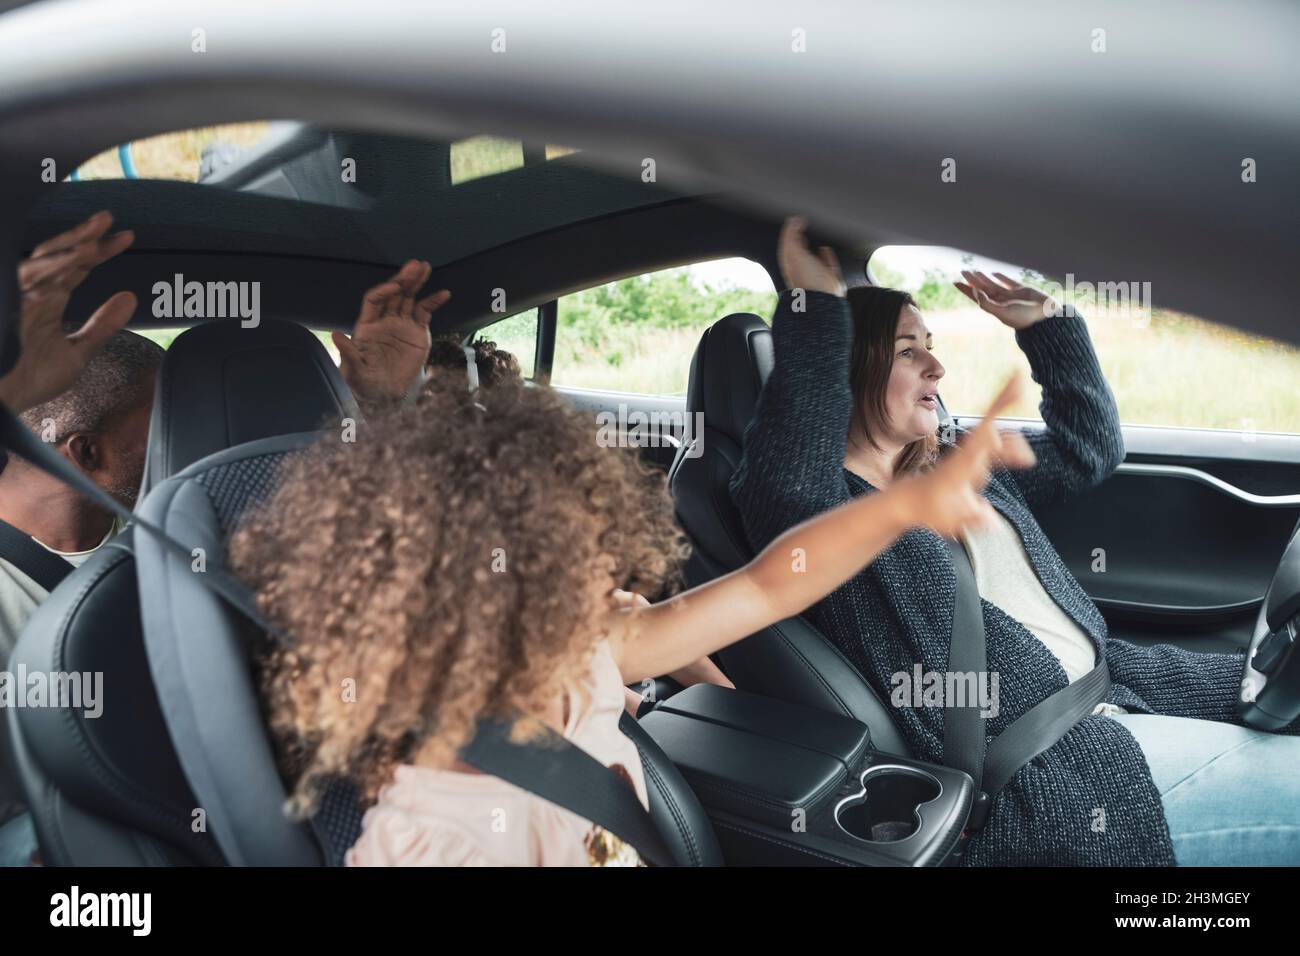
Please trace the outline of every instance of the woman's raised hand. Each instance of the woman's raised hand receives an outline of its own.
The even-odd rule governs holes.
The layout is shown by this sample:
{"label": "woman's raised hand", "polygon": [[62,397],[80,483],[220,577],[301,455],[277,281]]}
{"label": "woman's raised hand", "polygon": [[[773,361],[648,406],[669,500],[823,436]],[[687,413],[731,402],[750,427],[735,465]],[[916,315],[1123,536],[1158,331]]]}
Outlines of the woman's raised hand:
{"label": "woman's raised hand", "polygon": [[822,246],[815,255],[808,247],[806,236],[807,221],[804,217],[794,216],[786,219],[781,231],[778,244],[778,262],[786,288],[829,293],[838,296],[845,295],[845,286],[836,257],[830,247]]}
{"label": "woman's raised hand", "polygon": [[992,507],[980,493],[987,483],[990,469],[995,465],[1011,468],[1026,468],[1032,466],[1036,459],[1024,436],[1017,431],[1001,432],[994,420],[1019,399],[1024,387],[1022,377],[1016,373],[1006,383],[987,410],[980,424],[967,435],[956,450],[950,453],[933,469],[923,474],[903,479],[898,485],[910,485],[906,493],[915,496],[912,513],[918,521],[942,536],[953,537],[966,528],[983,527],[993,516]]}
{"label": "woman's raised hand", "polygon": [[992,314],[1009,327],[1018,330],[1025,328],[1053,314],[1059,314],[1059,304],[1042,292],[1018,282],[999,272],[993,274],[997,282],[980,271],[962,271],[965,282],[953,282],[954,286],[988,313]]}

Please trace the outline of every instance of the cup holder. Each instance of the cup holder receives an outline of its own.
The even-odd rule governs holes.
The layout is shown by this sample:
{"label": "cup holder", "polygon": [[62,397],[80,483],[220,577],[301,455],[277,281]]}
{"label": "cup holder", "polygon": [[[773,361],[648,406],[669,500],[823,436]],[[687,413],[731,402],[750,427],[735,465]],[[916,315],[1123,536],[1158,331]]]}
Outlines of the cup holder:
{"label": "cup holder", "polygon": [[861,791],[840,801],[835,808],[834,815],[837,825],[847,834],[861,841],[878,843],[899,841],[914,835],[920,827],[919,807],[938,798],[943,788],[936,777],[922,770],[897,764],[881,764],[867,769],[861,776]]}

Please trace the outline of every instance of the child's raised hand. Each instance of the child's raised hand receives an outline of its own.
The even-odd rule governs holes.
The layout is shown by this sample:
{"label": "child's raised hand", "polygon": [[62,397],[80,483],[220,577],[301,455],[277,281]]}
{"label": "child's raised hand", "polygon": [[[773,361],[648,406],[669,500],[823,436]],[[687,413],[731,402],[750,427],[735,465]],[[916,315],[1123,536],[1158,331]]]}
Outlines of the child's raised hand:
{"label": "child's raised hand", "polygon": [[1018,432],[1000,432],[995,418],[1014,404],[1023,392],[1023,379],[1018,373],[1009,379],[989,407],[979,425],[968,434],[956,450],[948,454],[940,464],[925,474],[905,479],[908,494],[913,496],[913,514],[917,522],[946,537],[954,537],[964,529],[984,526],[992,517],[992,507],[980,493],[987,483],[990,469],[995,465],[1011,468],[1026,468],[1032,466],[1036,459],[1024,436]]}

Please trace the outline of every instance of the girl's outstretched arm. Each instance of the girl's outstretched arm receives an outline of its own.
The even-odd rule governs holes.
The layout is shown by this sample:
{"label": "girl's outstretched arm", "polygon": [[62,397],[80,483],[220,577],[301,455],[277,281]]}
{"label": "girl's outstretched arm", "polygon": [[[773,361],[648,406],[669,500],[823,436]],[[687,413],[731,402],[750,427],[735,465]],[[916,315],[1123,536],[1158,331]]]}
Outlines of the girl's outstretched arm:
{"label": "girl's outstretched arm", "polygon": [[930,472],[897,480],[883,492],[860,497],[804,522],[780,535],[746,566],[659,604],[619,611],[610,630],[610,643],[625,683],[676,670],[773,623],[800,613],[855,575],[908,528],[924,524],[940,535],[954,535],[964,527],[981,525],[990,518],[991,506],[980,494],[995,461],[1002,467],[1021,468],[1033,465],[1034,457],[1023,437],[1013,432],[999,433],[994,419],[1019,397],[1023,384],[1017,376],[1009,381],[963,444]]}

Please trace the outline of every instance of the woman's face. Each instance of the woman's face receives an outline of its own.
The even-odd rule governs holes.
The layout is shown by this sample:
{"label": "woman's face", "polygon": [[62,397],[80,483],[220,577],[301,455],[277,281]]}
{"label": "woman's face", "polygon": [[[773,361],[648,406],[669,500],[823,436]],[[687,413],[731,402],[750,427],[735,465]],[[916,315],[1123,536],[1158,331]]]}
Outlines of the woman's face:
{"label": "woman's face", "polygon": [[935,433],[939,424],[937,395],[938,381],[945,373],[945,369],[932,352],[932,335],[926,327],[920,313],[914,306],[904,305],[899,314],[895,335],[893,360],[886,392],[885,405],[890,433],[884,437],[899,444],[906,444]]}

